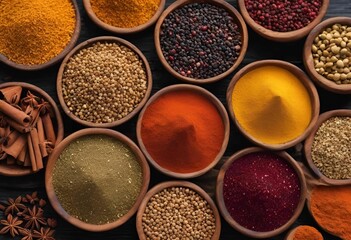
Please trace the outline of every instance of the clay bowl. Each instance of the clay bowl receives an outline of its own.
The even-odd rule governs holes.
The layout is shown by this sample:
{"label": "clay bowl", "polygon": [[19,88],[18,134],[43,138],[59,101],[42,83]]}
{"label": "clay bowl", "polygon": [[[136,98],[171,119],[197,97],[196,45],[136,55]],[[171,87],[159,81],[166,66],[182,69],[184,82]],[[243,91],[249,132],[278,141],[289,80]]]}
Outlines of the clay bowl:
{"label": "clay bowl", "polygon": [[257,232],[246,228],[237,223],[230,215],[225,205],[223,197],[223,183],[225,174],[227,170],[231,165],[234,161],[248,154],[256,152],[267,151],[265,149],[257,147],[251,147],[240,151],[231,156],[220,169],[217,179],[216,190],[216,197],[218,206],[222,216],[229,224],[233,228],[237,231],[247,236],[254,238],[270,238],[279,234],[287,230],[296,220],[299,216],[303,209],[307,193],[307,189],[305,177],[303,172],[297,162],[287,153],[282,151],[274,153],[285,159],[287,163],[293,167],[297,174],[299,178],[301,186],[301,192],[300,201],[293,215],[289,221],[279,228],[275,230],[267,232]]}
{"label": "clay bowl", "polygon": [[200,195],[204,199],[208,202],[214,214],[216,224],[215,225],[215,232],[211,239],[212,240],[217,240],[220,238],[221,228],[221,221],[219,213],[217,208],[214,202],[208,194],[201,188],[195,184],[190,182],[184,181],[167,181],[169,182],[164,182],[157,185],[148,191],[145,197],[140,205],[139,209],[137,213],[136,222],[137,232],[140,240],[146,240],[146,236],[143,230],[142,223],[142,217],[146,208],[147,204],[151,197],[165,189],[173,187],[183,187],[188,188],[194,191]]}
{"label": "clay bowl", "polygon": [[[9,82],[0,84],[0,89],[13,86],[20,86],[23,88],[22,93],[22,97],[24,90],[30,90],[34,94],[40,96],[48,102],[51,106],[55,116],[53,123],[56,131],[56,146],[62,141],[64,134],[64,128],[62,119],[61,114],[54,100],[45,91],[38,87],[34,85],[23,82]],[[7,165],[0,160],[0,175],[11,176],[21,176],[28,175],[34,173],[30,167],[24,167],[16,165]]]}
{"label": "clay bowl", "polygon": [[310,134],[305,140],[304,149],[305,156],[310,169],[315,173],[318,178],[322,180],[322,181],[331,185],[346,185],[351,184],[351,179],[347,179],[341,180],[331,179],[322,174],[322,172],[317,168],[312,159],[311,152],[313,142],[315,135],[317,132],[320,126],[327,120],[332,117],[351,117],[351,110],[347,109],[338,109],[340,110],[335,110],[326,112],[320,115],[317,121],[314,125]]}
{"label": "clay bowl", "polygon": [[164,9],[166,0],[160,0],[160,4],[157,10],[151,19],[150,19],[145,23],[141,25],[134,27],[130,28],[126,28],[116,27],[107,23],[103,22],[102,20],[98,18],[92,8],[90,0],[83,0],[83,4],[86,11],[89,17],[95,24],[104,29],[111,32],[118,34],[123,34],[123,35],[136,33],[144,30],[148,28],[155,23],[161,14]]}
{"label": "clay bowl", "polygon": [[[150,95],[152,87],[152,75],[150,67],[148,62],[146,58],[140,50],[135,46],[131,43],[127,41],[120,38],[114,37],[105,36],[93,38],[83,42],[75,47],[65,58],[62,63],[59,69],[56,85],[58,98],[61,106],[66,115],[76,122],[85,126],[90,127],[99,127],[108,128],[115,127],[124,123],[129,120],[136,115],[147,101]],[[135,52],[140,58],[144,64],[145,69],[148,83],[147,89],[145,95],[143,99],[135,109],[122,119],[109,123],[95,123],[83,120],[78,117],[71,112],[68,107],[63,97],[62,88],[62,80],[63,74],[67,64],[70,60],[70,58],[81,50],[90,46],[97,42],[106,43],[116,43],[121,44],[129,48]]]}
{"label": "clay bowl", "polygon": [[326,14],[327,10],[329,6],[329,0],[323,0],[319,13],[315,19],[306,26],[300,29],[292,31],[286,32],[279,32],[270,30],[260,25],[253,20],[250,16],[248,12],[245,4],[245,0],[238,0],[238,4],[242,15],[246,22],[256,33],[265,38],[269,40],[280,42],[290,42],[298,40],[306,36],[323,18]]}
{"label": "clay bowl", "polygon": [[[260,60],[262,61],[257,61],[250,64],[241,69],[235,74],[230,83],[227,90],[226,97],[227,102],[230,116],[238,128],[243,134],[247,138],[253,143],[262,147],[273,150],[281,150],[289,148],[299,143],[305,139],[311,131],[318,118],[320,107],[320,103],[318,93],[315,87],[306,74],[300,69],[294,65],[290,63],[284,61],[278,60]],[[306,129],[300,136],[289,142],[284,143],[280,144],[269,144],[262,142],[250,135],[243,129],[239,123],[236,118],[233,110],[232,99],[232,93],[235,85],[239,80],[242,77],[247,73],[257,68],[262,67],[267,65],[271,66],[275,66],[283,68],[289,71],[293,74],[300,80],[307,90],[310,96],[312,107],[312,117],[311,121],[309,125]]]}
{"label": "clay bowl", "polygon": [[[171,74],[178,79],[188,83],[197,84],[203,84],[215,82],[220,80],[224,78],[234,71],[240,64],[244,58],[248,45],[248,34],[245,22],[238,11],[234,7],[228,3],[224,1],[218,0],[177,0],[167,8],[160,17],[156,24],[155,28],[154,37],[155,45],[157,54],[162,64],[167,71]],[[240,53],[237,60],[233,63],[232,67],[225,72],[219,75],[210,78],[204,79],[199,79],[191,78],[183,76],[176,71],[170,66],[165,58],[161,49],[160,41],[160,37],[161,26],[168,15],[173,11],[183,6],[192,3],[208,3],[220,7],[224,9],[230,13],[234,20],[238,25],[241,33],[242,39],[242,44]]]}
{"label": "clay bowl", "polygon": [[342,94],[351,94],[351,84],[341,84],[339,85],[332,81],[319,74],[315,69],[314,64],[312,53],[312,45],[314,40],[323,30],[332,25],[338,23],[347,25],[351,26],[351,18],[347,17],[333,17],[335,18],[330,18],[322,22],[315,27],[309,34],[305,42],[303,53],[303,59],[304,65],[308,74],[315,83],[327,90],[335,93]]}
{"label": "clay bowl", "polygon": [[45,63],[37,65],[29,65],[19,64],[14,62],[10,60],[6,57],[4,55],[0,54],[0,62],[2,62],[9,66],[19,70],[28,71],[35,71],[44,69],[49,67],[55,64],[63,59],[72,49],[76,43],[78,39],[81,29],[81,19],[76,0],[71,0],[73,6],[75,10],[75,15],[76,19],[75,24],[75,29],[72,36],[70,41],[60,54]]}
{"label": "clay bowl", "polygon": [[[160,90],[151,97],[144,107],[139,115],[136,128],[137,138],[140,148],[148,160],[151,165],[164,174],[173,177],[183,179],[187,179],[197,177],[204,174],[214,167],[219,161],[223,155],[227,147],[229,139],[230,129],[229,119],[226,111],[222,103],[212,94],[206,90],[200,87],[192,85],[184,84],[179,84],[166,87]],[[141,135],[141,130],[142,120],[145,112],[149,105],[155,101],[161,96],[168,93],[176,91],[181,91],[183,90],[188,90],[206,97],[210,102],[212,102],[217,109],[223,121],[225,131],[224,135],[224,139],[220,150],[215,159],[213,159],[212,163],[205,168],[201,170],[195,172],[187,173],[180,173],[171,171],[159,165],[151,156],[148,152],[143,142]]]}
{"label": "clay bowl", "polygon": [[[92,128],[87,128],[74,133],[65,138],[55,149],[49,159],[45,174],[45,186],[49,201],[56,212],[65,220],[76,227],[91,232],[98,232],[107,231],[119,227],[131,218],[136,212],[147,191],[150,179],[150,172],[148,164],[144,156],[135,143],[124,135],[116,131],[110,129]],[[143,174],[143,180],[139,195],[131,209],[123,216],[117,220],[113,222],[101,225],[89,224],[82,221],[68,214],[61,205],[55,193],[53,182],[53,172],[55,165],[58,160],[60,155],[67,146],[75,140],[81,137],[89,135],[98,135],[100,134],[112,137],[126,144],[135,154],[141,167]]]}

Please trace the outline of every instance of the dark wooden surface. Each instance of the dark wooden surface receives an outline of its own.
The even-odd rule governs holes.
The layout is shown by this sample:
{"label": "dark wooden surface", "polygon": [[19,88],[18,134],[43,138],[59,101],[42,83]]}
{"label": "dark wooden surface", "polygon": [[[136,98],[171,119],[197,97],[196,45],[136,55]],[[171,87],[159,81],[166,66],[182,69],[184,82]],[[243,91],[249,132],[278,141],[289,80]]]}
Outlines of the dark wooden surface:
{"label": "dark wooden surface", "polygon": [[[290,43],[274,43],[262,38],[249,29],[249,47],[244,61],[238,69],[254,61],[264,59],[277,59],[289,61],[303,69],[301,56],[304,40]],[[135,216],[120,228],[104,233],[91,233],[79,230],[59,218],[50,208],[50,212],[58,218],[59,222],[55,239],[64,240],[78,240],[83,239],[87,240],[100,239],[138,239],[135,226]],[[156,55],[153,40],[153,27],[139,34],[131,36],[120,36],[135,44],[146,56],[149,61],[153,74],[154,85],[152,93],[168,85],[180,83],[164,70]],[[39,72],[20,72],[0,64],[0,82],[17,81],[22,81],[34,84],[44,89],[58,102],[55,85],[59,64]],[[41,196],[45,196],[44,181],[44,171],[34,175],[15,178],[0,176],[0,202],[8,198],[38,190]],[[213,198],[217,173],[219,168],[228,156],[245,147],[252,146],[239,132],[231,122],[231,133],[229,145],[221,163],[204,176],[191,180],[205,189]],[[351,96],[332,94],[318,87],[321,103],[321,112],[334,109],[345,108],[351,109]],[[87,16],[80,0],[78,0],[82,18],[82,31],[78,42],[98,36],[112,35],[93,24]],[[350,0],[332,0],[326,18],[338,16],[346,16],[351,17],[351,5]],[[225,104],[225,96],[226,90],[232,75],[217,83],[204,86],[213,93]],[[248,239],[235,231],[222,219],[222,230],[221,239],[237,239],[241,240]],[[135,132],[136,116],[132,120],[114,129],[125,134],[136,141]],[[65,134],[67,135],[82,128],[63,114],[65,130]],[[305,208],[303,213],[293,226],[304,224],[317,226]],[[151,168],[151,187],[159,182],[172,179],[160,174]],[[298,161],[304,161],[303,156],[293,148],[288,150]],[[325,239],[329,240],[338,239],[323,232]],[[286,233],[271,239],[283,239]],[[237,7],[237,1],[229,0],[230,3]],[[174,1],[167,0],[166,7]],[[0,235],[0,240],[9,238]]]}

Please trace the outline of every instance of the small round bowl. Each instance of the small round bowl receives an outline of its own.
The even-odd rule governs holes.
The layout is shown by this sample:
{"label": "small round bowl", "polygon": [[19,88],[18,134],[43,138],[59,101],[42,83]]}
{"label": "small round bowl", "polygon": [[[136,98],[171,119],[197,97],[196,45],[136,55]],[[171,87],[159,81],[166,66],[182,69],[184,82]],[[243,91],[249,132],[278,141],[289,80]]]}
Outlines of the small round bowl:
{"label": "small round bowl", "polygon": [[298,175],[301,187],[301,194],[299,203],[293,215],[289,221],[279,228],[275,230],[267,232],[257,232],[246,228],[237,223],[230,215],[225,205],[223,197],[223,183],[225,174],[227,170],[231,165],[234,161],[248,154],[257,152],[268,151],[264,149],[257,147],[251,147],[240,151],[231,156],[220,169],[217,179],[216,190],[216,197],[218,206],[222,216],[229,224],[232,227],[237,231],[247,236],[254,238],[270,238],[279,234],[283,232],[289,228],[296,220],[299,216],[303,209],[306,197],[307,192],[306,181],[303,172],[297,162],[287,153],[283,151],[279,152],[275,152],[275,154],[285,159],[288,164],[291,165],[297,174]]}
{"label": "small round bowl", "polygon": [[75,29],[72,36],[70,41],[62,51],[62,52],[47,62],[42,64],[36,65],[29,65],[19,64],[14,62],[10,60],[5,56],[0,53],[0,62],[2,62],[9,66],[19,70],[28,71],[35,71],[44,69],[49,67],[55,64],[63,59],[72,49],[75,45],[78,39],[81,29],[81,19],[76,0],[71,0],[73,6],[75,10]]}
{"label": "small round bowl", "polygon": [[[192,85],[184,84],[179,84],[166,87],[160,90],[151,97],[139,115],[136,128],[137,138],[140,148],[148,160],[151,165],[164,174],[176,178],[185,179],[197,177],[204,174],[214,167],[219,161],[223,155],[227,147],[229,139],[230,129],[230,125],[228,115],[223,105],[213,94],[206,90],[200,87]],[[155,101],[161,96],[168,93],[176,91],[181,91],[183,90],[188,90],[201,95],[207,98],[217,108],[220,115],[222,119],[224,126],[224,139],[220,150],[215,159],[205,168],[201,170],[195,172],[189,173],[180,173],[174,172],[164,168],[157,163],[151,156],[148,152],[143,142],[141,134],[141,130],[142,120],[145,112],[149,105]]]}
{"label": "small round bowl", "polygon": [[[320,107],[320,103],[318,93],[315,87],[306,74],[300,69],[294,65],[290,63],[284,61],[278,60],[261,60],[249,64],[237,72],[232,79],[228,87],[227,92],[226,98],[229,110],[229,113],[232,119],[238,128],[243,134],[247,138],[253,143],[262,147],[273,150],[281,150],[286,149],[295,145],[304,140],[308,135],[311,131],[318,118]],[[269,144],[262,142],[250,135],[243,129],[239,123],[236,118],[233,110],[232,99],[232,94],[235,84],[247,73],[257,68],[267,66],[275,66],[283,68],[289,71],[297,77],[305,87],[309,94],[311,100],[312,110],[312,115],[311,120],[309,125],[303,133],[298,137],[291,141],[285,143],[279,144]]]}
{"label": "small round bowl", "polygon": [[164,182],[157,185],[148,191],[145,197],[140,205],[139,209],[137,213],[136,222],[137,232],[140,240],[146,240],[146,236],[143,229],[142,224],[142,218],[147,205],[151,197],[165,189],[173,187],[184,187],[193,190],[201,196],[205,200],[208,202],[214,214],[215,220],[215,232],[211,239],[212,240],[217,240],[220,238],[221,228],[221,222],[220,215],[217,208],[215,204],[209,195],[201,188],[195,184],[190,182],[184,181],[167,181],[169,182]]}
{"label": "small round bowl", "polygon": [[[81,229],[92,232],[98,232],[107,231],[119,227],[131,218],[136,212],[147,191],[150,179],[150,172],[148,164],[143,154],[134,142],[124,135],[118,132],[109,129],[93,128],[87,128],[74,133],[65,138],[55,149],[49,159],[45,174],[45,186],[49,201],[56,212],[64,219],[71,224]],[[53,183],[53,172],[55,165],[58,160],[60,155],[67,146],[75,140],[86,135],[104,135],[112,137],[126,144],[135,154],[141,167],[143,175],[142,186],[139,195],[131,209],[123,216],[117,220],[113,222],[101,225],[98,225],[86,223],[68,214],[61,205],[55,193]]]}
{"label": "small round bowl", "polygon": [[269,29],[265,28],[254,21],[250,16],[248,12],[245,4],[245,0],[238,0],[238,4],[242,15],[246,22],[256,33],[265,38],[269,40],[280,42],[290,42],[298,40],[306,36],[323,18],[326,14],[327,10],[329,6],[329,0],[323,0],[322,5],[318,14],[316,18],[306,26],[300,29],[292,31],[287,32],[283,32],[273,31]]}
{"label": "small round bowl", "polygon": [[90,0],[83,0],[83,4],[86,11],[89,17],[95,24],[104,29],[111,32],[118,34],[131,34],[135,33],[140,32],[148,28],[155,23],[161,14],[165,6],[165,0],[160,0],[160,4],[157,10],[151,19],[150,19],[145,23],[141,25],[134,27],[130,28],[126,28],[116,27],[112,25],[108,24],[104,22],[96,16],[96,15],[92,8]]}
{"label": "small round bowl", "polygon": [[317,176],[320,179],[324,182],[331,185],[346,185],[351,184],[351,178],[349,179],[345,179],[341,180],[331,179],[322,174],[322,173],[313,162],[311,154],[312,145],[314,140],[315,135],[322,124],[327,120],[333,117],[351,117],[351,110],[347,109],[338,109],[340,110],[335,110],[326,112],[320,115],[317,121],[314,125],[310,134],[305,140],[304,149],[305,156],[309,167]]}
{"label": "small round bowl", "polygon": [[[197,84],[203,84],[215,82],[220,80],[224,78],[234,71],[240,64],[244,58],[247,50],[248,44],[248,35],[247,28],[245,22],[238,11],[234,7],[228,3],[224,1],[218,0],[177,0],[167,8],[160,17],[156,24],[155,28],[154,37],[155,45],[157,54],[162,64],[166,70],[178,79],[188,83]],[[183,76],[173,69],[168,63],[164,56],[161,48],[160,39],[160,33],[161,27],[165,19],[171,12],[186,5],[193,3],[208,3],[220,7],[224,9],[230,13],[234,20],[234,21],[239,27],[241,34],[242,40],[242,44],[241,48],[240,53],[237,59],[229,69],[219,75],[210,78],[204,79],[199,79],[191,78]]]}
{"label": "small round bowl", "polygon": [[[0,89],[13,86],[21,86],[25,90],[30,90],[32,93],[37,94],[45,99],[49,103],[52,108],[53,112],[55,116],[53,123],[56,131],[56,144],[55,148],[62,140],[64,135],[64,128],[62,119],[61,114],[54,100],[45,91],[38,87],[34,85],[23,82],[8,82],[0,84]],[[15,165],[7,165],[0,160],[0,175],[11,176],[22,176],[32,174],[34,173],[30,167],[26,167]],[[22,93],[23,95],[23,90]]]}
{"label": "small round bowl", "polygon": [[[76,122],[82,125],[89,127],[100,128],[98,127],[108,128],[115,127],[124,123],[129,120],[137,114],[141,109],[147,101],[151,93],[152,87],[152,75],[150,67],[148,62],[146,58],[140,50],[135,46],[131,43],[127,41],[120,38],[114,37],[105,36],[93,38],[83,42],[75,47],[65,58],[62,63],[59,69],[57,79],[56,85],[58,98],[61,106],[66,115]],[[148,83],[147,89],[145,95],[143,99],[135,109],[123,118],[110,123],[95,123],[83,120],[78,117],[71,112],[68,107],[64,99],[62,91],[62,82],[63,74],[67,64],[70,60],[70,58],[76,54],[81,50],[88,47],[98,42],[107,43],[116,43],[121,44],[127,47],[135,52],[139,56],[142,61],[144,65]]]}
{"label": "small round bowl", "polygon": [[327,90],[335,93],[342,94],[351,94],[351,84],[337,84],[321,75],[316,71],[314,64],[312,53],[312,45],[315,39],[323,30],[332,25],[338,23],[347,25],[351,26],[351,18],[347,17],[333,17],[335,18],[330,18],[322,22],[315,27],[309,34],[305,42],[303,53],[303,59],[304,65],[308,74],[315,83]]}
{"label": "small round bowl", "polygon": [[285,240],[294,240],[294,237],[296,232],[298,228],[302,226],[303,225],[299,226],[298,226],[294,228],[288,232],[285,238]]}

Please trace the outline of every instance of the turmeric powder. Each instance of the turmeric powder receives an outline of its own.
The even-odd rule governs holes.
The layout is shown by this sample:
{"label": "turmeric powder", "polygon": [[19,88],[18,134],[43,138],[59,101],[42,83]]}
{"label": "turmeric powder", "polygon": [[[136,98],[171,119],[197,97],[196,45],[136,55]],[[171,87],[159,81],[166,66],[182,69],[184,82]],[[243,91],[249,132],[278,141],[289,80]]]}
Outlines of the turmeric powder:
{"label": "turmeric powder", "polygon": [[33,65],[37,65],[45,63],[49,61],[63,51],[71,39],[75,28],[75,12],[71,0],[0,0],[0,53],[16,64]]}
{"label": "turmeric powder", "polygon": [[322,235],[318,230],[313,227],[309,226],[300,226],[295,229],[295,233],[293,239],[294,240],[323,240],[323,236]]}
{"label": "turmeric powder", "polygon": [[150,19],[151,19],[158,9],[160,4],[160,0],[92,0],[90,1],[92,9],[96,16],[103,22],[116,27],[123,28],[132,28],[146,23]]}
{"label": "turmeric powder", "polygon": [[270,144],[282,144],[293,140],[302,134],[308,126],[311,120],[312,114],[312,103],[308,92],[304,85],[297,77],[287,70],[283,68],[271,65],[267,65],[248,72],[236,82],[232,94],[232,102],[234,114],[239,124],[251,137],[263,143]]}

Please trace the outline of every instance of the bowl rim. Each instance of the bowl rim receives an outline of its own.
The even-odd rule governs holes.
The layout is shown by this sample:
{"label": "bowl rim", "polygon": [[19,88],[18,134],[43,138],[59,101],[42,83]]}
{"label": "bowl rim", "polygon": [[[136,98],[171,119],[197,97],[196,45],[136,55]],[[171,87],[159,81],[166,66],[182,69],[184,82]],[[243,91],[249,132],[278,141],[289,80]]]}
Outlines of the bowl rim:
{"label": "bowl rim", "polygon": [[83,0],[83,5],[90,19],[98,26],[105,30],[118,34],[123,34],[123,35],[136,33],[144,30],[148,28],[155,23],[161,14],[164,9],[166,0],[160,0],[160,3],[158,8],[152,17],[148,21],[141,25],[134,27],[130,28],[126,28],[116,27],[112,25],[108,24],[104,22],[99,18],[96,15],[92,8],[90,0]]}
{"label": "bowl rim", "polygon": [[72,2],[72,6],[75,12],[75,28],[70,40],[67,44],[66,46],[59,54],[48,61],[42,64],[28,65],[16,63],[10,60],[4,55],[0,53],[0,62],[2,62],[7,65],[18,70],[27,71],[36,71],[44,69],[49,67],[57,63],[63,59],[72,49],[75,45],[79,37],[81,29],[81,18],[78,5],[76,1],[77,0],[69,0]]}
{"label": "bowl rim", "polygon": [[[197,177],[204,174],[214,167],[220,160],[225,152],[229,141],[230,129],[229,117],[225,108],[221,102],[209,91],[201,87],[195,85],[185,84],[175,84],[163,88],[154,94],[145,105],[140,113],[137,121],[136,130],[137,140],[140,148],[148,160],[151,165],[160,172],[168,176],[177,178],[182,179],[187,179]],[[158,164],[151,156],[148,152],[146,147],[143,142],[141,134],[141,128],[143,117],[145,113],[149,106],[161,96],[175,91],[190,91],[194,93],[199,94],[205,98],[214,105],[218,112],[222,120],[224,127],[224,137],[223,142],[221,148],[216,157],[208,166],[198,171],[189,173],[182,173],[174,172],[163,167]]]}
{"label": "bowl rim", "polygon": [[[248,33],[245,21],[237,10],[230,4],[224,1],[220,0],[177,0],[168,7],[162,14],[159,18],[156,24],[154,34],[154,42],[156,50],[157,55],[161,63],[166,70],[174,77],[186,83],[197,84],[203,84],[212,83],[220,80],[226,77],[234,71],[240,65],[244,58],[248,47]],[[187,4],[191,4],[194,3],[206,3],[214,5],[220,7],[224,9],[233,17],[235,22],[240,29],[241,35],[241,49],[239,54],[233,65],[226,71],[220,74],[210,78],[204,79],[197,79],[183,76],[174,70],[169,64],[165,58],[162,51],[160,41],[160,32],[161,26],[165,19],[172,12],[176,9],[180,8]]]}
{"label": "bowl rim", "polygon": [[[132,217],[136,212],[148,189],[150,178],[150,170],[147,162],[144,156],[136,144],[126,136],[119,132],[110,129],[98,128],[86,128],[73,133],[65,138],[53,151],[49,159],[45,173],[45,187],[48,198],[54,210],[65,220],[78,228],[92,232],[98,232],[107,231],[119,227]],[[136,199],[134,204],[125,215],[113,222],[100,225],[86,223],[68,214],[61,205],[55,193],[52,180],[52,176],[55,164],[57,162],[60,155],[65,148],[75,140],[81,137],[89,135],[105,135],[117,139],[125,144],[134,152],[141,167],[143,175],[142,184],[139,195]]]}
{"label": "bowl rim", "polygon": [[315,135],[319,129],[322,124],[327,120],[334,117],[351,117],[351,109],[335,109],[337,110],[328,111],[321,114],[318,119],[312,130],[306,139],[304,145],[304,152],[305,158],[309,167],[316,176],[323,181],[328,184],[332,186],[336,186],[345,185],[351,184],[351,178],[338,180],[329,178],[323,174],[313,162],[311,152],[314,139]]}
{"label": "bowl rim", "polygon": [[[74,121],[84,126],[90,127],[101,128],[109,128],[118,126],[126,122],[135,116],[142,108],[147,101],[151,93],[153,82],[151,69],[147,59],[143,53],[133,44],[123,39],[111,36],[101,36],[86,40],[78,45],[69,53],[67,55],[61,64],[57,75],[56,88],[57,93],[60,104],[62,108],[66,115]],[[114,121],[110,123],[96,123],[83,120],[78,117],[71,112],[67,106],[65,101],[63,97],[62,88],[62,84],[63,74],[67,64],[73,56],[81,50],[88,47],[97,42],[111,42],[120,44],[130,49],[137,55],[143,63],[145,72],[147,79],[147,88],[145,94],[143,98],[136,108],[127,115],[121,119]]]}
{"label": "bowl rim", "polygon": [[[37,93],[42,97],[49,103],[52,108],[55,118],[57,130],[55,131],[56,137],[56,141],[55,148],[62,140],[64,136],[64,126],[61,114],[59,110],[57,105],[50,95],[47,93],[42,89],[32,84],[31,84],[24,82],[6,82],[0,84],[0,89],[13,86],[20,86],[25,90],[29,90]],[[35,174],[34,173],[31,168],[27,168],[19,167],[16,165],[11,166],[2,164],[0,164],[0,175],[8,176],[13,177],[23,176],[31,174]]]}
{"label": "bowl rim", "polygon": [[[291,147],[303,141],[308,135],[311,132],[314,125],[317,121],[320,109],[320,104],[318,92],[313,84],[309,79],[309,78],[301,69],[294,65],[288,62],[280,60],[261,60],[250,63],[236,73],[231,80],[227,89],[226,98],[228,109],[229,114],[231,118],[234,122],[237,127],[244,136],[253,143],[262,147],[273,150],[283,150]],[[232,93],[235,86],[238,81],[247,73],[259,67],[268,66],[276,66],[284,69],[288,71],[294,75],[303,84],[309,95],[312,107],[311,118],[310,122],[308,126],[302,134],[296,138],[288,142],[279,144],[271,144],[265,143],[255,138],[247,133],[237,120],[235,116],[232,101]]]}
{"label": "bowl rim", "polygon": [[[216,191],[215,191],[217,203],[222,216],[228,223],[229,225],[237,231],[247,236],[255,238],[270,238],[279,234],[287,230],[297,219],[303,210],[307,194],[307,189],[306,180],[303,172],[301,168],[298,164],[296,160],[290,156],[287,152],[283,151],[278,151],[278,152],[269,150],[259,147],[250,147],[239,151],[230,156],[226,162],[222,166],[217,177],[216,187]],[[231,165],[234,161],[248,154],[258,152],[271,152],[279,156],[287,162],[294,170],[297,174],[300,182],[300,198],[299,203],[296,208],[293,215],[290,220],[280,227],[274,230],[266,232],[257,232],[246,228],[237,223],[230,215],[225,205],[223,197],[223,183],[225,174],[227,170]]]}
{"label": "bowl rim", "polygon": [[245,4],[245,0],[238,0],[238,5],[242,15],[246,22],[256,33],[265,38],[269,40],[280,42],[290,42],[298,40],[306,36],[311,30],[314,27],[323,19],[327,12],[329,6],[330,0],[323,0],[322,5],[317,16],[314,20],[304,27],[297,30],[287,32],[283,32],[273,31],[266,28],[255,22],[250,16],[248,12]]}
{"label": "bowl rim", "polygon": [[221,228],[221,220],[219,212],[216,205],[212,199],[202,188],[195,184],[191,182],[185,181],[174,181],[176,180],[171,181],[161,182],[148,191],[139,207],[136,218],[136,226],[138,235],[141,240],[146,240],[145,234],[143,230],[142,223],[142,217],[148,203],[151,197],[165,189],[175,187],[183,187],[188,188],[194,191],[200,195],[204,200],[208,202],[213,212],[215,219],[215,232],[211,239],[213,240],[217,240],[220,238]]}
{"label": "bowl rim", "polygon": [[315,69],[314,64],[311,47],[316,36],[320,34],[324,29],[334,24],[338,23],[347,25],[351,26],[351,17],[334,17],[325,20],[313,28],[306,39],[303,50],[303,61],[306,71],[313,81],[321,87],[329,91],[339,94],[351,94],[351,84],[341,84],[339,85],[332,81],[319,74]]}

